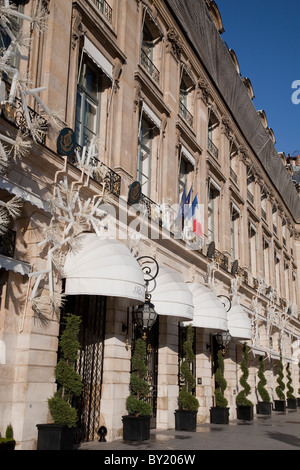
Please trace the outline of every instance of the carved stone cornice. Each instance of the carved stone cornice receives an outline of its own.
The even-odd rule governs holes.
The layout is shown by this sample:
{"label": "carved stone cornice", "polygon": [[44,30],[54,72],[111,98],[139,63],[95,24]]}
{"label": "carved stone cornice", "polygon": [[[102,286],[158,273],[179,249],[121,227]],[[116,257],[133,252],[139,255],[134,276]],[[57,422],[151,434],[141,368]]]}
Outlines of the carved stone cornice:
{"label": "carved stone cornice", "polygon": [[172,52],[175,57],[179,60],[180,60],[182,52],[183,47],[178,33],[174,27],[171,27],[167,32],[167,41],[166,46],[168,51]]}

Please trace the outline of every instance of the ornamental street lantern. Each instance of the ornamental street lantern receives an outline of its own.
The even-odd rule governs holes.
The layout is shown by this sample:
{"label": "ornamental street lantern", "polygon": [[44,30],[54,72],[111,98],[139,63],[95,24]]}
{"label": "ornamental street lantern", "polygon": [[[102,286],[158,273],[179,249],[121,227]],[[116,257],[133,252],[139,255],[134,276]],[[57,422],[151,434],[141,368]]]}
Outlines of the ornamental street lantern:
{"label": "ornamental street lantern", "polygon": [[[145,256],[138,259],[138,261],[142,261],[142,269],[144,273],[145,285],[145,303],[137,307],[133,312],[133,321],[137,326],[143,333],[143,339],[146,339],[146,334],[152,327],[156,321],[157,315],[154,304],[151,303],[151,296],[148,291],[149,282],[154,280],[157,276],[159,271],[159,266],[155,259],[149,256]],[[153,262],[155,270],[153,274],[152,266]]]}
{"label": "ornamental street lantern", "polygon": [[220,347],[223,351],[224,352],[226,348],[229,344],[232,338],[228,330],[226,331],[222,331],[215,334],[215,336],[216,340]]}

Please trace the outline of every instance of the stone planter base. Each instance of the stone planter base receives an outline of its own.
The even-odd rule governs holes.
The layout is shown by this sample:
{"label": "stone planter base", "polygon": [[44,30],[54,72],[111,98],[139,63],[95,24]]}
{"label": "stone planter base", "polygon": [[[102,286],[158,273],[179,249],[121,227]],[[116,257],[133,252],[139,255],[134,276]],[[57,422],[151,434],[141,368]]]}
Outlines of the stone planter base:
{"label": "stone planter base", "polygon": [[229,408],[213,407],[210,410],[210,422],[214,424],[229,424]]}
{"label": "stone planter base", "polygon": [[142,441],[150,439],[150,416],[141,417],[137,417],[128,415],[122,417],[123,423],[123,440],[128,441],[126,440],[133,441]]}
{"label": "stone planter base", "polygon": [[197,411],[183,410],[176,410],[175,413],[175,429],[178,430],[194,431],[196,430],[197,422]]}
{"label": "stone planter base", "polygon": [[239,406],[241,405],[237,406],[237,419],[251,421],[249,420],[253,420],[253,406]]}
{"label": "stone planter base", "polygon": [[285,400],[274,400],[274,407],[275,411],[281,412],[285,412],[286,410],[286,404]]}
{"label": "stone planter base", "polygon": [[271,415],[272,409],[272,403],[268,402],[258,402],[257,405],[257,414],[267,415]]}

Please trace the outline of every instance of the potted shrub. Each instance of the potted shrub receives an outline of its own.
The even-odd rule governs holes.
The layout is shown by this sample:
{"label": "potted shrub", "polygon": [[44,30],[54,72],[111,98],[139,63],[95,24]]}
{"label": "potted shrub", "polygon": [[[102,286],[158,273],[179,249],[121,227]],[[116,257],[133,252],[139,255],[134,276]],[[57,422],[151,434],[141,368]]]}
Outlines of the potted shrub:
{"label": "potted shrub", "polygon": [[287,390],[288,388],[287,395],[287,408],[292,409],[296,409],[297,407],[297,401],[295,396],[293,395],[294,389],[292,386],[292,380],[290,368],[290,364],[288,363],[286,367],[287,379]]}
{"label": "potted shrub", "polygon": [[13,429],[11,424],[9,424],[6,429],[5,439],[0,437],[0,451],[3,450],[7,451],[10,450],[14,450],[15,448],[16,442],[14,439],[13,433]]}
{"label": "potted shrub", "polygon": [[251,388],[247,381],[249,375],[249,371],[248,366],[249,362],[248,347],[246,342],[243,347],[243,359],[241,365],[241,369],[243,373],[240,379],[240,383],[243,388],[238,394],[236,399],[237,407],[237,418],[243,420],[253,420],[253,403],[246,397],[251,393]]}
{"label": "potted shrub", "polygon": [[129,414],[122,417],[123,423],[123,440],[143,441],[149,439],[150,435],[150,420],[152,412],[152,408],[150,404],[146,402],[149,389],[147,381],[146,350],[146,342],[140,338],[136,342],[133,356],[132,357],[132,372],[130,378],[130,394],[127,399],[126,402],[127,409]]}
{"label": "potted shrub", "polygon": [[80,345],[78,340],[81,318],[75,315],[67,314],[65,320],[65,328],[60,339],[61,357],[55,369],[55,376],[58,386],[57,391],[52,398],[48,399],[48,407],[53,420],[53,424],[41,424],[37,425],[38,431],[38,437],[37,450],[72,450],[77,422],[77,410],[71,406],[72,398],[81,396],[83,386],[80,375],[75,370],[75,366]]}
{"label": "potted shrub", "polygon": [[258,374],[259,380],[257,388],[258,393],[263,401],[258,401],[257,406],[257,413],[260,414],[266,415],[270,415],[272,407],[270,395],[265,387],[267,383],[264,372],[265,372],[265,369],[264,360],[262,356],[259,358],[260,364]]}
{"label": "potted shrub", "polygon": [[223,354],[221,349],[219,349],[218,354],[218,367],[215,375],[215,379],[217,386],[215,390],[215,402],[216,406],[212,407],[210,410],[210,417],[211,423],[218,424],[229,424],[229,415],[228,400],[225,398],[224,393],[227,387],[227,383],[224,377],[224,359]]}
{"label": "potted shrub", "polygon": [[197,414],[199,406],[199,403],[196,397],[192,394],[195,387],[195,379],[191,371],[191,366],[195,357],[193,350],[193,340],[194,334],[192,326],[190,324],[187,328],[187,335],[186,340],[183,345],[183,350],[184,356],[180,372],[183,385],[179,393],[178,401],[179,403],[179,409],[175,411],[175,430],[183,430],[192,431],[196,430],[197,420]]}
{"label": "potted shrub", "polygon": [[285,412],[286,408],[285,395],[284,391],[285,389],[285,385],[283,381],[284,376],[283,371],[283,367],[282,358],[280,355],[280,359],[278,363],[277,372],[277,381],[278,385],[275,390],[278,397],[278,400],[274,400],[275,410],[276,411]]}

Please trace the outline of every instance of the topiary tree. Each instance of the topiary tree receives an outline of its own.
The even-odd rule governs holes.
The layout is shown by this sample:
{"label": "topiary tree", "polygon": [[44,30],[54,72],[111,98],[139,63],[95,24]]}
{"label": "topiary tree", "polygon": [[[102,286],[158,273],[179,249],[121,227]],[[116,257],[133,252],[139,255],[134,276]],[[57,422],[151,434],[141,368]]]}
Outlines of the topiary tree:
{"label": "topiary tree", "polygon": [[130,378],[130,394],[125,402],[130,415],[139,416],[150,416],[152,412],[152,408],[150,404],[145,401],[148,394],[149,388],[147,381],[147,367],[145,362],[146,360],[146,342],[140,338],[136,342],[133,356],[132,357],[132,372]]}
{"label": "topiary tree", "polygon": [[290,364],[289,363],[286,365],[287,381],[287,390],[288,388],[287,394],[287,398],[290,399],[295,399],[295,397],[293,393],[294,392],[294,388],[292,386],[292,380],[290,368]]}
{"label": "topiary tree", "polygon": [[185,410],[197,411],[199,407],[199,403],[196,397],[192,393],[195,387],[195,379],[191,371],[191,364],[193,363],[195,356],[193,350],[193,342],[194,334],[193,329],[190,324],[187,328],[187,335],[186,340],[183,345],[183,349],[184,359],[182,363],[180,371],[183,385],[179,393],[179,405],[180,409]]}
{"label": "topiary tree", "polygon": [[236,400],[237,404],[241,406],[249,406],[249,407],[253,406],[253,404],[247,397],[250,393],[251,392],[251,388],[247,381],[249,375],[249,371],[248,367],[249,361],[248,348],[247,343],[245,343],[243,349],[243,359],[241,365],[241,369],[243,373],[243,374],[240,379],[240,384],[242,385],[243,389],[238,394]]}
{"label": "topiary tree", "polygon": [[83,386],[80,375],[75,370],[75,366],[80,345],[78,339],[81,321],[81,318],[75,315],[67,314],[65,318],[65,327],[60,339],[61,357],[55,369],[55,376],[58,386],[57,391],[52,398],[48,399],[48,404],[51,415],[55,424],[65,425],[71,428],[76,427],[77,421],[77,411],[71,404],[73,397],[78,397],[82,394]]}
{"label": "topiary tree", "polygon": [[283,381],[284,376],[283,371],[283,367],[282,358],[280,355],[280,359],[278,363],[277,374],[278,375],[277,380],[278,385],[275,390],[277,395],[280,400],[284,400],[285,398],[284,389],[285,391],[285,385]]}
{"label": "topiary tree", "polygon": [[271,400],[270,396],[266,388],[265,387],[267,383],[264,372],[265,372],[265,366],[264,362],[263,357],[260,357],[259,362],[260,360],[260,365],[258,373],[259,380],[257,388],[259,394],[263,402],[270,402]]}
{"label": "topiary tree", "polygon": [[215,379],[216,383],[218,386],[215,391],[216,405],[216,407],[225,408],[226,408],[228,404],[228,400],[225,398],[224,393],[227,387],[227,382],[224,377],[224,358],[221,349],[220,349],[217,356],[218,358],[218,367],[215,374]]}

